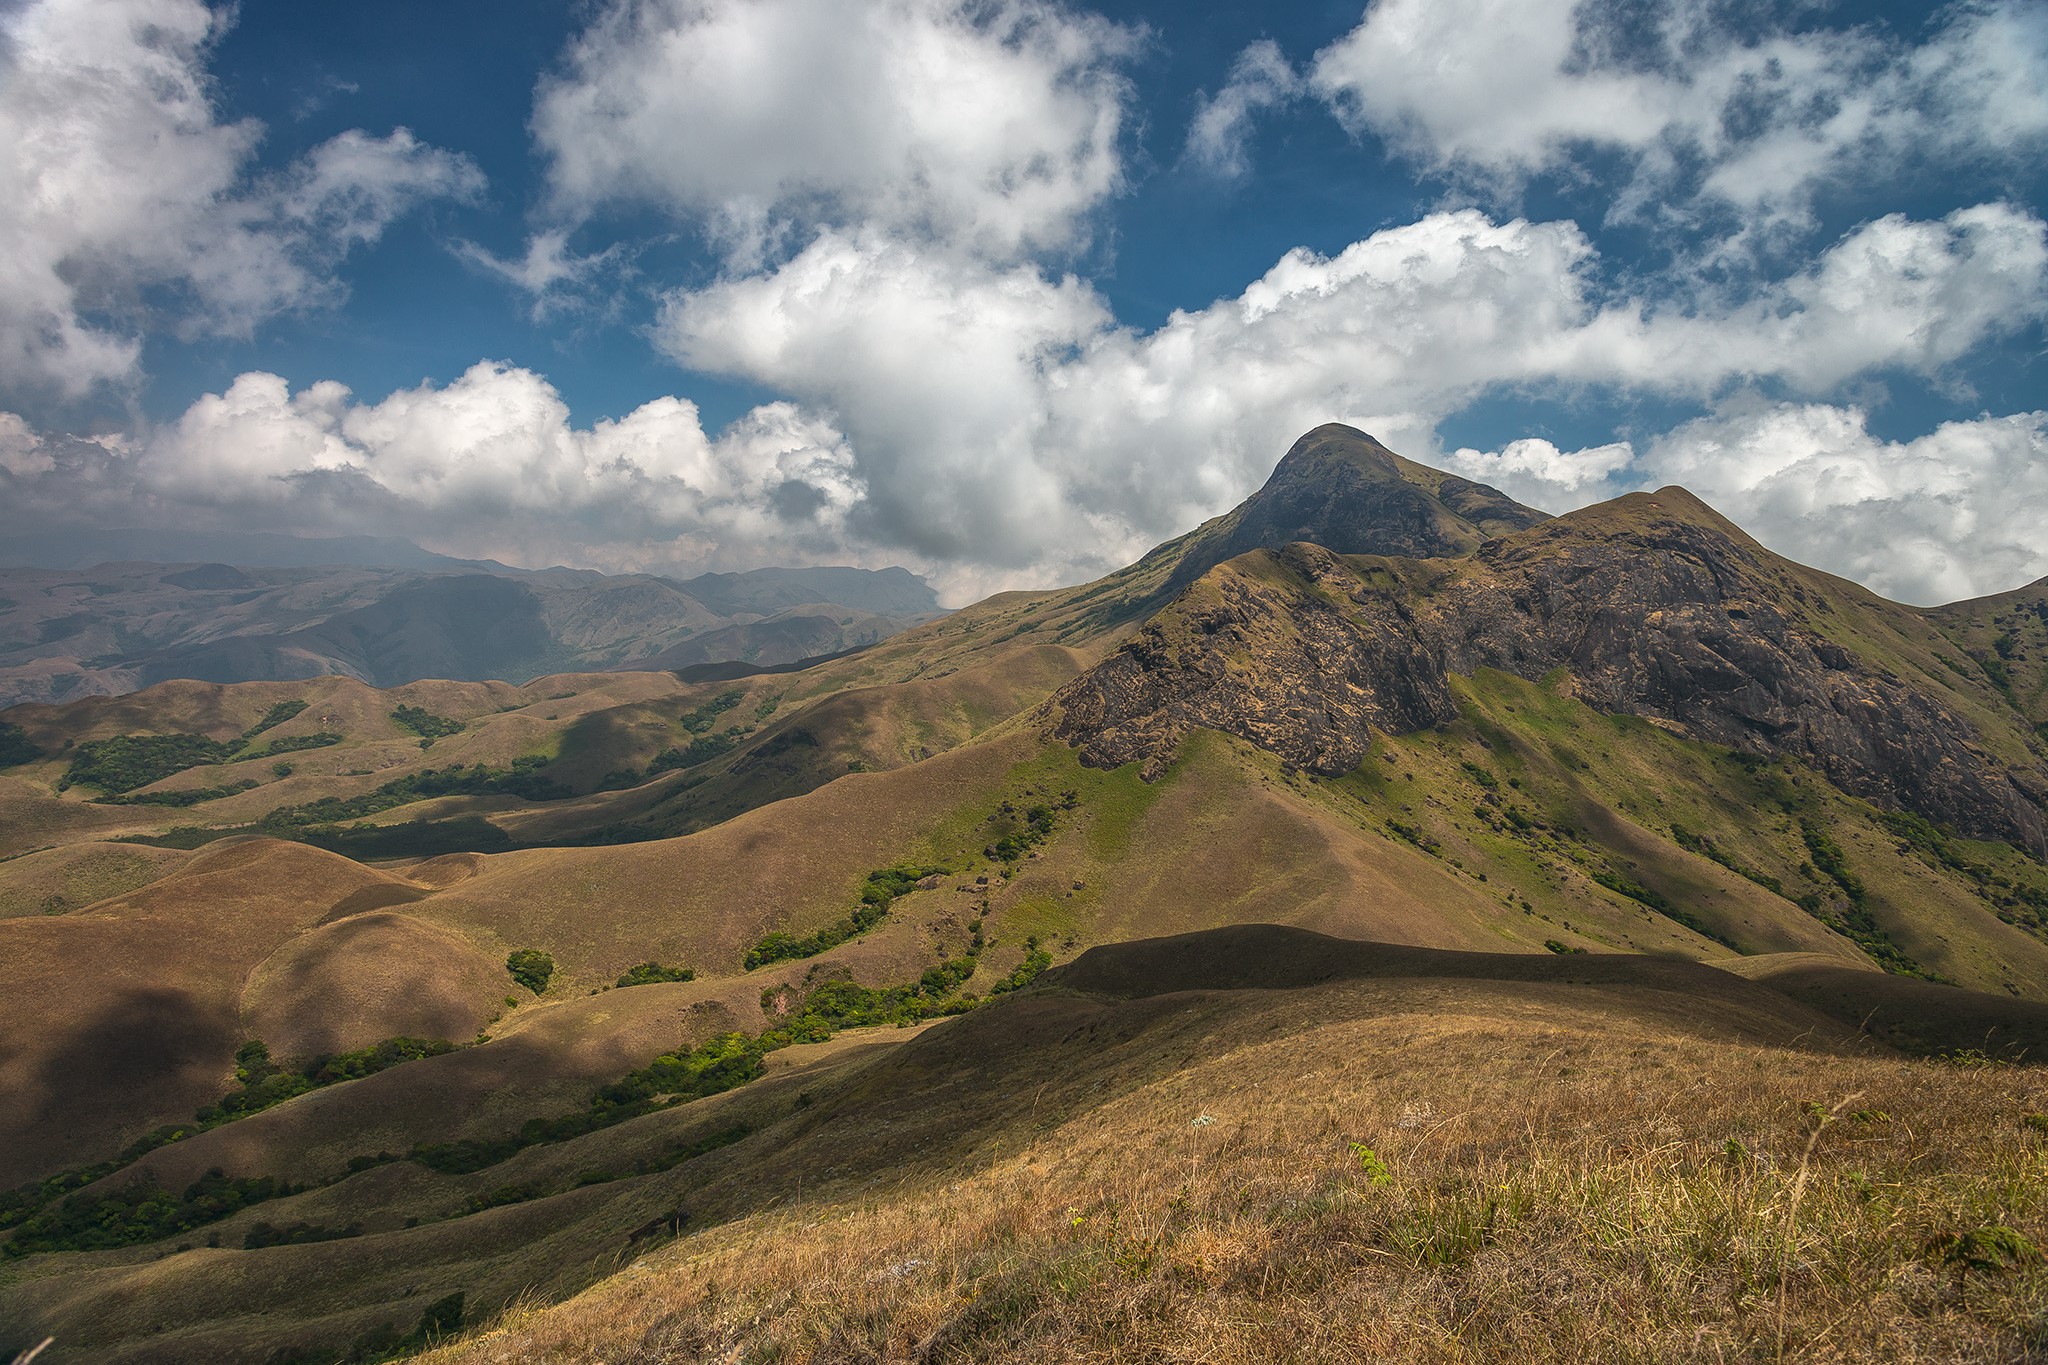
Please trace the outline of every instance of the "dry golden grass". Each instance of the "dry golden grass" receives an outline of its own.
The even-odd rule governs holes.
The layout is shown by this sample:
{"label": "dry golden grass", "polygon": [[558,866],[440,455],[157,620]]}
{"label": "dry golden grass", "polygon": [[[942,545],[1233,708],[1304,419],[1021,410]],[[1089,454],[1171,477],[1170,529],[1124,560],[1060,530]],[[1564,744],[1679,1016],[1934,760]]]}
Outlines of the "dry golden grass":
{"label": "dry golden grass", "polygon": [[[560,1362],[991,1360],[1022,1361],[2017,1361],[2048,1351],[2048,1274],[2039,1260],[1974,1269],[1944,1259],[1941,1238],[2007,1225],[2036,1245],[2048,1240],[2048,1136],[2026,1120],[2048,1106],[2044,1072],[1822,1055],[1683,1035],[1670,1026],[1533,1001],[1315,1022],[1335,1002],[1317,991],[1242,1023],[1271,1031],[1062,1122],[1042,1116],[938,1176],[812,1184],[797,1201],[694,1236],[558,1307],[513,1309],[493,1328],[425,1357],[437,1365]],[[1382,1184],[1353,1143],[1385,1162]]]}

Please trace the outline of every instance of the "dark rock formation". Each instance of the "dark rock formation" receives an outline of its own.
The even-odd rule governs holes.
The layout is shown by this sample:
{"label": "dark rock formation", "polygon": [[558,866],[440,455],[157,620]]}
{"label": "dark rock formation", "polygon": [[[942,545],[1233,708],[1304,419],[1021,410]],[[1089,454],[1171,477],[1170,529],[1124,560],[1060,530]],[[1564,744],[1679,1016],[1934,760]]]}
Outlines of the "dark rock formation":
{"label": "dark rock formation", "polygon": [[[1774,556],[1680,488],[1628,497],[1484,543],[1464,559],[1342,558],[1312,544],[1250,554],[1210,571],[1101,665],[1073,681],[1055,698],[1053,731],[1097,765],[1143,760],[1147,777],[1159,773],[1193,726],[1238,735],[1314,772],[1344,773],[1364,758],[1373,728],[1398,733],[1446,723],[1456,715],[1447,676],[1491,667],[1533,680],[1563,669],[1573,694],[1596,710],[1649,717],[1692,737],[1758,755],[1797,757],[1848,792],[1976,834],[2048,851],[2048,778],[2012,731],[2002,755],[1964,711],[1974,696],[1939,675],[1936,629],[1920,614]],[[1401,523],[1415,504],[1397,491],[1383,527]]]}
{"label": "dark rock formation", "polygon": [[1354,588],[1358,582],[1330,551],[1297,543],[1275,553],[1273,560],[1297,577],[1260,578],[1229,565],[1210,574],[1102,664],[1064,689],[1055,732],[1100,767],[1143,759],[1148,780],[1158,775],[1190,729],[1204,726],[1240,735],[1311,771],[1337,775],[1356,766],[1371,744],[1370,729],[1408,731],[1448,722],[1457,715],[1440,659],[1431,656],[1402,599],[1392,594],[1346,602],[1321,591],[1327,581]]}

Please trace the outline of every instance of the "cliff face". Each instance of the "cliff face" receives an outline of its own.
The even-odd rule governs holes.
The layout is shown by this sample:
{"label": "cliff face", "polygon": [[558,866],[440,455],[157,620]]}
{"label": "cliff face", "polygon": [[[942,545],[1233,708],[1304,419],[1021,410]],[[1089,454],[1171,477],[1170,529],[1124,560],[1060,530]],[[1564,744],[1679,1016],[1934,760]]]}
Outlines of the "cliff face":
{"label": "cliff face", "polygon": [[1055,699],[1053,730],[1095,764],[1141,761],[1156,774],[1195,725],[1233,733],[1311,770],[1332,775],[1352,769],[1369,749],[1372,728],[1401,733],[1446,723],[1456,715],[1448,676],[1493,667],[1533,680],[1563,670],[1563,685],[1596,710],[1651,718],[1692,737],[1753,754],[1798,757],[1846,791],[1974,833],[2048,851],[2048,778],[2035,737],[1988,686],[1970,685],[1943,666],[1943,638],[1927,617],[1772,555],[1681,489],[1631,496],[1481,543],[1464,559],[1347,558],[1307,543],[1252,553],[1211,570],[1105,663],[1074,681]]}
{"label": "cliff face", "polygon": [[1206,727],[1237,734],[1310,770],[1335,775],[1357,766],[1369,749],[1371,728],[1403,732],[1449,722],[1456,714],[1441,658],[1432,653],[1407,604],[1394,594],[1339,596],[1360,585],[1338,557],[1317,546],[1298,543],[1214,569],[1100,665],[1059,693],[1056,734],[1080,748],[1086,761],[1105,768],[1141,760],[1147,780],[1158,776],[1191,728]]}

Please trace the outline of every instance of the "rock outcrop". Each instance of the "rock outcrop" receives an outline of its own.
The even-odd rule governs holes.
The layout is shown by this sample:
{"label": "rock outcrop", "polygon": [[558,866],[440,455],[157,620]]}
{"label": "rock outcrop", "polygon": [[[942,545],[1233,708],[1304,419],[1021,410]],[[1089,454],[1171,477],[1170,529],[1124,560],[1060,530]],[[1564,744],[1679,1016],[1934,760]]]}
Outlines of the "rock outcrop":
{"label": "rock outcrop", "polygon": [[[1944,673],[1936,628],[1921,614],[1773,555],[1681,488],[1626,497],[1480,543],[1463,558],[1344,557],[1311,543],[1251,553],[1211,569],[1102,664],[1073,681],[1053,700],[1052,729],[1096,765],[1142,761],[1149,777],[1161,771],[1191,727],[1233,733],[1314,772],[1342,774],[1365,757],[1374,729],[1398,733],[1444,724],[1456,716],[1449,677],[1491,667],[1533,680],[1563,669],[1575,696],[1598,710],[1647,717],[1694,738],[1758,755],[1797,757],[1846,791],[1972,833],[2048,852],[2048,777],[2024,725],[1987,735],[2002,700]],[[1402,524],[1415,504],[1396,491],[1391,522]]]}

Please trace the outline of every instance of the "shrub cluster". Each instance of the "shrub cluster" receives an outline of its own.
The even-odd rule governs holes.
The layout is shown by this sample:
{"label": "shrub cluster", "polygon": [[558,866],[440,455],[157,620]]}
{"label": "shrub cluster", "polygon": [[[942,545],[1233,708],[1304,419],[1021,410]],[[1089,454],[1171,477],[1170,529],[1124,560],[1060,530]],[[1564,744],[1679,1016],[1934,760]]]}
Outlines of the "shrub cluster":
{"label": "shrub cluster", "polygon": [[1709,837],[1695,832],[1682,825],[1674,824],[1672,830],[1674,842],[1687,851],[1706,858],[1758,885],[1780,896],[1786,896],[1781,880],[1743,864],[1724,851]]}
{"label": "shrub cluster", "polygon": [[750,970],[777,962],[812,957],[868,931],[883,920],[896,896],[905,894],[926,876],[945,874],[948,869],[942,865],[924,866],[901,864],[868,873],[860,892],[860,903],[848,916],[802,938],[778,931],[767,935],[744,955],[744,968]]}
{"label": "shrub cluster", "polygon": [[507,957],[506,968],[515,981],[537,995],[543,993],[556,968],[555,960],[545,951],[531,948],[515,949]]}
{"label": "shrub cluster", "polygon": [[480,763],[469,767],[459,763],[440,769],[426,769],[394,779],[355,797],[324,797],[310,803],[276,808],[258,823],[266,831],[282,831],[360,819],[415,802],[447,796],[511,795],[534,801],[558,799],[569,794],[567,789],[541,772],[550,760],[545,755],[527,755],[514,760],[509,769],[497,770]]}
{"label": "shrub cluster", "polygon": [[694,981],[696,973],[692,967],[671,967],[652,961],[634,965],[615,982],[615,987],[621,988],[652,984]]}
{"label": "shrub cluster", "polygon": [[1731,948],[1735,947],[1734,943],[1690,912],[1676,905],[1660,893],[1606,869],[1593,867],[1587,869],[1589,875],[1597,884],[1639,903],[1699,934]]}
{"label": "shrub cluster", "polygon": [[251,1225],[244,1239],[244,1249],[251,1250],[274,1246],[319,1242],[344,1239],[362,1235],[362,1226],[358,1223],[342,1228],[329,1228],[302,1221],[286,1227],[280,1227],[260,1221]]}
{"label": "shrub cluster", "polygon": [[742,690],[733,689],[723,692],[697,707],[683,713],[679,719],[684,729],[694,735],[703,735],[710,731],[719,716],[735,708],[743,698]]}
{"label": "shrub cluster", "polygon": [[220,1220],[248,1206],[296,1192],[293,1186],[269,1177],[231,1178],[214,1168],[179,1195],[163,1188],[151,1175],[141,1175],[120,1188],[104,1194],[78,1194],[21,1221],[3,1251],[7,1257],[20,1257],[38,1252],[98,1250],[157,1241]]}
{"label": "shrub cluster", "polygon": [[242,739],[246,741],[295,717],[308,709],[309,703],[301,699],[292,699],[272,705],[260,719],[243,733]]}
{"label": "shrub cluster", "polygon": [[0,722],[0,768],[17,766],[33,762],[44,756],[42,750],[28,739],[25,731],[20,727],[11,723]]}
{"label": "shrub cluster", "polygon": [[224,798],[254,789],[260,784],[254,780],[243,780],[216,787],[195,788],[101,796],[93,799],[93,804],[116,805],[149,805],[182,808]]}
{"label": "shrub cluster", "polygon": [[400,705],[390,713],[390,718],[401,727],[421,737],[423,748],[436,739],[460,733],[465,727],[463,722],[429,712],[425,708],[411,705]]}
{"label": "shrub cluster", "polygon": [[315,1089],[371,1075],[403,1062],[439,1055],[455,1050],[456,1045],[446,1041],[395,1037],[355,1051],[318,1057],[296,1068],[281,1067],[272,1059],[268,1046],[257,1039],[244,1044],[236,1053],[236,1079],[240,1088],[196,1113],[195,1118],[203,1129],[255,1113]]}
{"label": "shrub cluster", "polygon": [[239,742],[220,742],[198,735],[175,734],[171,735],[128,735],[80,743],[64,778],[67,784],[96,787],[107,795],[117,795],[150,784],[189,768],[229,761],[241,747]]}
{"label": "shrub cluster", "polygon": [[1944,979],[1920,965],[1897,944],[1869,910],[1867,887],[1849,868],[1842,848],[1816,818],[1801,816],[1800,829],[1815,868],[1838,886],[1850,907],[1843,915],[1829,915],[1816,897],[1801,897],[1796,903],[1834,931],[1852,940],[1886,971],[1931,980]]}
{"label": "shrub cluster", "polygon": [[[261,749],[245,752],[255,736],[303,712],[308,704],[296,699],[272,706],[259,721],[233,740],[223,742],[192,734],[120,736],[80,743],[63,780],[63,786],[82,785],[98,788],[105,796],[117,796],[193,767],[222,763],[243,758],[261,758],[339,743],[344,736],[331,732],[275,740]],[[6,766],[4,754],[0,754],[0,766]],[[194,804],[168,801],[162,804]]]}

